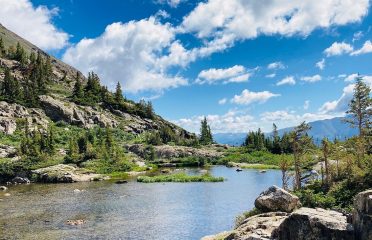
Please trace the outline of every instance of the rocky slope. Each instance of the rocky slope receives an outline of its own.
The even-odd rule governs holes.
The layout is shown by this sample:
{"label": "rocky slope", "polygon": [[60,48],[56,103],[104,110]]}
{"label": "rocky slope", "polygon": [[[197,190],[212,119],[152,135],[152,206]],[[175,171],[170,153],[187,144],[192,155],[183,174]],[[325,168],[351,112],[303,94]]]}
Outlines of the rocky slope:
{"label": "rocky slope", "polygon": [[[300,207],[297,197],[275,186],[273,186],[261,194],[257,199],[255,203],[256,207],[265,212],[248,218],[241,223],[234,230],[211,236],[207,236],[201,239],[203,240],[296,240],[300,239],[313,240],[372,240],[372,189],[358,194],[355,198],[354,206],[355,210],[352,219],[339,212],[319,208],[315,209],[310,208]],[[280,210],[289,210],[288,206],[296,206],[301,208],[291,208],[291,210],[295,209],[292,213],[277,211]]]}
{"label": "rocky slope", "polygon": [[[44,56],[51,58],[52,70],[51,82],[49,85],[49,91],[48,95],[39,96],[40,104],[40,108],[26,108],[18,104],[11,104],[4,102],[0,102],[0,132],[8,134],[12,134],[16,128],[16,120],[20,118],[27,119],[30,125],[34,124],[45,128],[50,121],[63,121],[80,127],[89,128],[94,126],[107,127],[116,127],[120,124],[126,131],[131,133],[136,134],[151,130],[158,130],[164,127],[170,128],[173,133],[182,138],[193,138],[193,135],[181,128],[165,120],[157,115],[152,119],[147,119],[134,114],[112,109],[106,106],[99,105],[94,107],[78,105],[72,102],[70,98],[78,70],[49,55],[31,43],[5,28],[0,23],[0,36],[3,40],[5,47],[14,46],[18,43],[24,48],[27,55],[31,52],[40,53]],[[1,69],[10,69],[12,75],[18,79],[22,80],[27,74],[25,73],[26,69],[17,61],[0,57],[0,84],[4,77],[4,73]],[[127,101],[128,108],[131,108],[132,103]],[[82,74],[83,85],[86,80]]]}

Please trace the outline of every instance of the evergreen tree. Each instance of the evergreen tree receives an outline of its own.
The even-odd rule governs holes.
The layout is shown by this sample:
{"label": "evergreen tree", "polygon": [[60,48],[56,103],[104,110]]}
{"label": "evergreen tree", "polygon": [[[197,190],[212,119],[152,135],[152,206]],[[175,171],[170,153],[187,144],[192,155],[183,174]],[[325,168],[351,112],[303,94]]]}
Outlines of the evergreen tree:
{"label": "evergreen tree", "polygon": [[121,87],[120,82],[118,82],[116,88],[115,95],[115,99],[116,103],[120,104],[120,102],[121,104],[124,100]]}
{"label": "evergreen tree", "polygon": [[371,122],[372,110],[372,100],[370,96],[371,90],[369,86],[364,82],[362,77],[358,76],[356,79],[353,98],[349,104],[349,109],[346,113],[351,115],[351,119],[349,118],[345,120],[350,123],[352,127],[357,127],[359,131],[359,137],[363,137],[366,131],[370,126]]}
{"label": "evergreen tree", "polygon": [[273,144],[272,153],[276,154],[280,154],[282,151],[280,144],[280,138],[277,127],[275,123],[273,123]]}
{"label": "evergreen tree", "polygon": [[36,56],[34,52],[32,51],[30,54],[29,58],[30,60],[30,64],[33,65],[36,63]]}
{"label": "evergreen tree", "polygon": [[6,69],[5,72],[4,80],[2,86],[2,94],[5,98],[7,100],[11,102],[15,102],[20,100],[20,86],[18,80],[12,76],[9,69]]}
{"label": "evergreen tree", "polygon": [[51,62],[51,57],[48,56],[45,62],[43,72],[45,76],[46,81],[49,82],[50,82],[50,80],[52,76],[53,70]]}
{"label": "evergreen tree", "polygon": [[327,188],[328,188],[331,182],[331,180],[330,175],[331,177],[330,170],[329,161],[329,157],[331,150],[331,144],[328,140],[327,138],[323,138],[321,144],[321,148],[323,153],[323,157],[325,170],[325,181]]}
{"label": "evergreen tree", "polygon": [[203,145],[208,145],[213,143],[213,138],[210,127],[208,124],[206,117],[204,117],[204,118],[201,122],[200,136],[199,143]]}
{"label": "evergreen tree", "polygon": [[301,188],[301,180],[302,162],[302,158],[303,156],[307,151],[310,147],[311,143],[311,139],[307,136],[307,131],[308,131],[312,128],[307,123],[303,122],[298,126],[290,133],[290,137],[292,145],[294,158],[295,178],[295,184],[294,188],[297,190]]}
{"label": "evergreen tree", "polygon": [[3,56],[5,56],[5,51],[6,53],[5,48],[2,37],[0,37],[0,54],[1,58]]}
{"label": "evergreen tree", "polygon": [[72,96],[73,100],[78,102],[79,101],[83,98],[83,93],[84,95],[83,88],[82,84],[80,80],[80,75],[78,71],[76,74],[75,81],[75,83],[73,91],[73,95]]}

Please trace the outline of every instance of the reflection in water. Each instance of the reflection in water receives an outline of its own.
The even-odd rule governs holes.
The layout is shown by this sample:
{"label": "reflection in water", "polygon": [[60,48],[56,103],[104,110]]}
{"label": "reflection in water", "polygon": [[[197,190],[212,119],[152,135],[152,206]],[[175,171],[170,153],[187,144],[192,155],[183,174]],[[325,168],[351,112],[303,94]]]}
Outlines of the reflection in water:
{"label": "reflection in water", "polygon": [[[9,189],[10,197],[6,198],[0,195],[4,199],[0,203],[0,239],[181,239],[198,239],[203,236],[231,229],[233,226],[235,217],[244,211],[252,208],[254,200],[261,191],[274,184],[280,185],[280,171],[270,170],[263,174],[255,170],[246,170],[239,172],[222,166],[210,168],[213,175],[226,177],[227,181],[219,183],[157,183],[147,184],[132,182],[127,184],[119,185],[107,181],[87,183],[61,184],[35,184],[13,187]],[[64,224],[68,220],[86,219],[86,224],[79,226],[71,226]],[[73,189],[80,189],[85,191],[76,194]]]}

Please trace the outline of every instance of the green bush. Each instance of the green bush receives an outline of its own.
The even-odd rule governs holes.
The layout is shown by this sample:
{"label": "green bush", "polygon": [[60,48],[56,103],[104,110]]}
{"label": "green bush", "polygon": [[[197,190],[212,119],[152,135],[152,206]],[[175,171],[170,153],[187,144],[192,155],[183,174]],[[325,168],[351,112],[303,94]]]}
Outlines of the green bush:
{"label": "green bush", "polygon": [[139,176],[137,179],[138,182],[146,183],[165,182],[220,182],[224,181],[224,178],[220,177],[215,177],[208,174],[203,175],[193,176],[188,175],[185,173],[176,173],[178,174],[165,175],[151,176],[153,177],[147,176]]}

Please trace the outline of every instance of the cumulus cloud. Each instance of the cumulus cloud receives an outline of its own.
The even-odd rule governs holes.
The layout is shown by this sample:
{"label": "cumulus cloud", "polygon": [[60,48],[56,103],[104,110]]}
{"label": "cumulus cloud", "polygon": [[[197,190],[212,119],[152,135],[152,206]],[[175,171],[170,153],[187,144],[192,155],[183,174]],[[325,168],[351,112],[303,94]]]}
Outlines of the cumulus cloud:
{"label": "cumulus cloud", "polygon": [[34,7],[30,0],[0,0],[0,23],[4,25],[7,28],[39,47],[45,50],[56,50],[64,47],[68,44],[69,35],[56,27],[52,22],[52,18],[58,13],[58,8],[50,9],[44,6]]}
{"label": "cumulus cloud", "polygon": [[321,70],[323,70],[325,67],[325,60],[323,57],[323,59],[316,63],[316,67],[320,69]]}
{"label": "cumulus cloud", "polygon": [[296,83],[296,82],[293,76],[289,76],[284,78],[278,82],[277,83],[276,85],[278,86],[285,85],[295,85]]}
{"label": "cumulus cloud", "polygon": [[355,32],[353,35],[352,43],[353,42],[360,40],[364,35],[362,31],[357,31],[359,32]]}
{"label": "cumulus cloud", "polygon": [[285,65],[281,62],[275,62],[268,64],[267,68],[270,70],[284,69],[285,67]]}
{"label": "cumulus cloud", "polygon": [[[97,38],[89,39],[83,39],[74,46],[67,49],[63,57],[64,61],[76,67],[85,73],[89,71],[94,71],[99,74],[104,84],[113,89],[117,81],[121,81],[124,91],[134,92],[144,90],[160,90],[179,86],[187,84],[187,80],[177,75],[169,75],[168,68],[174,64],[182,64],[183,58],[183,47],[175,40],[174,30],[170,24],[162,24],[152,17],[138,21],[131,21],[127,23],[114,23],[107,26],[103,34]],[[161,52],[169,51],[167,62]]]}
{"label": "cumulus cloud", "polygon": [[346,78],[344,80],[347,82],[351,82],[355,80],[358,76],[358,74],[356,73],[354,73],[347,76],[345,75],[342,76]]}
{"label": "cumulus cloud", "polygon": [[251,74],[244,66],[239,65],[235,65],[235,66],[229,68],[219,69],[213,68],[206,70],[201,71],[198,75],[197,79],[195,82],[199,84],[211,84],[219,82],[225,83],[240,82],[244,82],[248,81]]}
{"label": "cumulus cloud", "polygon": [[321,76],[317,74],[317,75],[310,76],[306,76],[301,78],[301,81],[309,82],[311,83],[316,82],[322,80],[322,77]]}
{"label": "cumulus cloud", "polygon": [[368,41],[366,41],[360,49],[354,51],[349,55],[356,56],[354,55],[359,55],[363,54],[372,53],[372,43],[369,39]]}
{"label": "cumulus cloud", "polygon": [[184,18],[181,27],[182,31],[195,33],[198,38],[217,40],[228,36],[230,44],[237,40],[251,39],[261,35],[272,35],[276,34],[286,36],[290,36],[297,35],[306,36],[316,29],[344,25],[349,23],[358,22],[367,14],[370,0],[349,1],[329,0],[322,1],[322,4],[312,0],[294,1],[287,0],[279,1],[264,1],[256,0],[252,1],[240,0],[207,0],[209,1],[199,3],[197,7],[188,15]]}
{"label": "cumulus cloud", "polygon": [[324,50],[324,54],[325,53],[327,57],[334,56],[342,55],[344,54],[351,53],[353,50],[353,46],[352,46],[349,44],[344,42],[338,43],[340,42],[334,42],[331,46]]}
{"label": "cumulus cloud", "polygon": [[252,92],[247,89],[244,89],[240,95],[235,95],[231,100],[232,103],[234,103],[242,105],[248,105],[255,102],[262,103],[263,103],[270,99],[271,98],[280,96],[280,94],[275,94],[268,91],[256,92]]}

